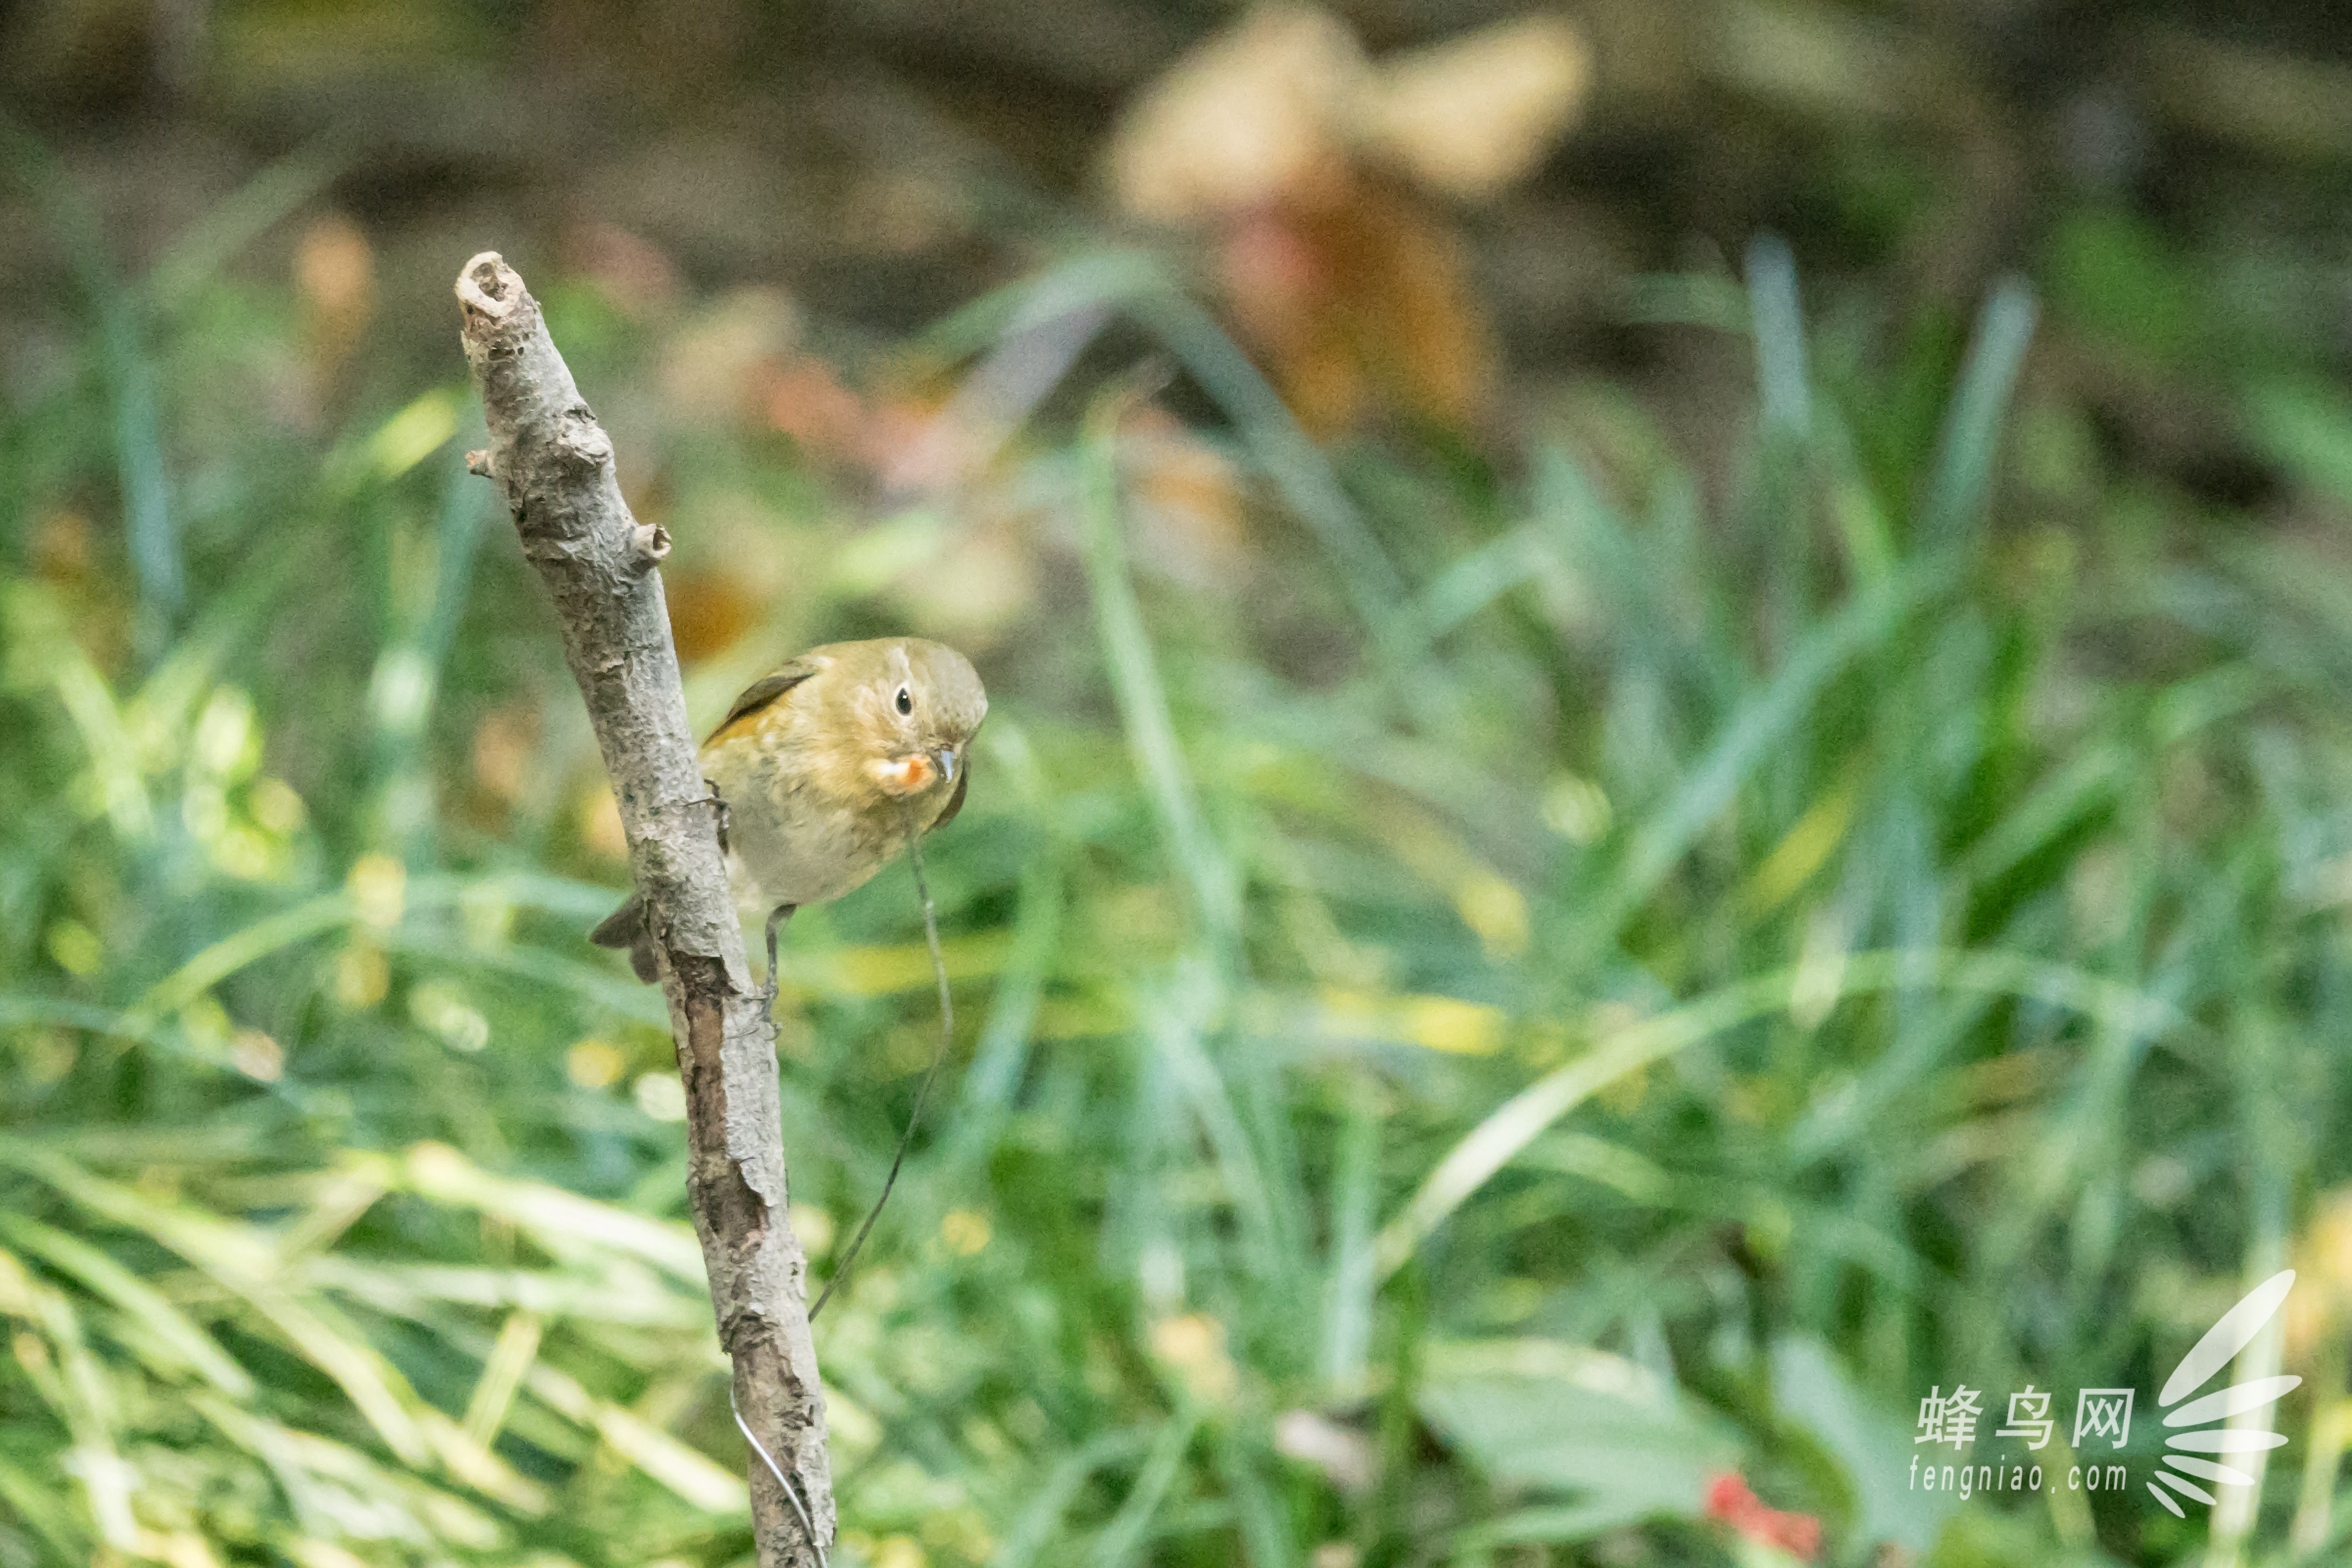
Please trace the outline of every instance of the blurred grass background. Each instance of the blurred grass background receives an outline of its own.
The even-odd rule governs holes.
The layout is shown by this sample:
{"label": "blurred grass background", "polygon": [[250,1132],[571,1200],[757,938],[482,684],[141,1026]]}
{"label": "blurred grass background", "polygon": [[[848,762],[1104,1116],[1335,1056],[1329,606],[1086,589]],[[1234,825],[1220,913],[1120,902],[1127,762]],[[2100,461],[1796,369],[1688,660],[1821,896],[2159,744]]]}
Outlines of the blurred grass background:
{"label": "blurred grass background", "polygon": [[[582,939],[626,875],[591,742],[545,612],[480,481],[448,282],[485,246],[519,265],[619,448],[632,503],[677,538],[667,574],[698,720],[775,659],[821,639],[912,629],[966,647],[992,692],[970,808],[929,854],[963,1025],[944,1096],[855,1281],[820,1323],[847,1565],[1990,1564],[2343,1562],[2352,1171],[2337,1140],[2352,1027],[2352,37],[2326,7],[1595,5],[1567,13],[1592,56],[1577,131],[1475,202],[1358,170],[1344,234],[1421,284],[1283,293],[1329,236],[1279,198],[1169,232],[1116,216],[1116,112],[1234,11],[1057,0],[1034,7],[86,4],[0,9],[0,1563],[710,1565],[749,1561],[740,1463],[684,1197],[680,1094],[659,1000]],[[2123,1494],[1926,1495],[1906,1480],[1917,1401],[1946,1388],[2148,1389],[2254,1280],[2300,1269],[2283,1331],[2249,1353],[2304,1376],[2254,1506],[2175,1520],[2144,1497],[2150,1409]],[[793,926],[780,1015],[796,1224],[818,1269],[877,1185],[932,1037],[912,889],[902,867]],[[1381,58],[1517,13],[1370,0],[1339,15]],[[1725,1477],[1821,1533],[1728,1505]]]}

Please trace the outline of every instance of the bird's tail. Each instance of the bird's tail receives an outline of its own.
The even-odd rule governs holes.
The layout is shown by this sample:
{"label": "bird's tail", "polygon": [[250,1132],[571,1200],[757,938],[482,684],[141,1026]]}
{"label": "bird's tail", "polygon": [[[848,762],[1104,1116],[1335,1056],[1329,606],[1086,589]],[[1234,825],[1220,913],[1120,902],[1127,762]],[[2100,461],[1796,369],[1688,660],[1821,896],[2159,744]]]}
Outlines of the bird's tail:
{"label": "bird's tail", "polygon": [[635,893],[612,914],[591,931],[589,940],[596,945],[615,949],[625,949],[629,952],[632,970],[640,981],[653,984],[657,979],[656,958],[643,897]]}

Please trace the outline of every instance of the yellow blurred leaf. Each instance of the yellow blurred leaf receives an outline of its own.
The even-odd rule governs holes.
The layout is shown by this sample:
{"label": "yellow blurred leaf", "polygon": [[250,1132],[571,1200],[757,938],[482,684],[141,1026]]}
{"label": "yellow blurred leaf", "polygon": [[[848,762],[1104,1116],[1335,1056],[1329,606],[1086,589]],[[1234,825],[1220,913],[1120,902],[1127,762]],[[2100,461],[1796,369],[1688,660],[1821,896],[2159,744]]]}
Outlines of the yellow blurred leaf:
{"label": "yellow blurred leaf", "polygon": [[406,874],[404,863],[386,854],[373,852],[360,857],[353,864],[346,880],[356,916],[362,924],[382,931],[397,925],[404,910]]}
{"label": "yellow blurred leaf", "polygon": [[1507,1017],[1500,1008],[1439,994],[1391,995],[1334,987],[1320,992],[1323,1033],[1407,1044],[1450,1055],[1490,1055],[1501,1043]]}
{"label": "yellow blurred leaf", "polygon": [[992,1226],[985,1215],[974,1210],[957,1208],[950,1211],[942,1219],[940,1229],[940,1239],[950,1251],[960,1257],[973,1257],[985,1248],[992,1237]]}
{"label": "yellow blurred leaf", "polygon": [[1455,906],[1463,921],[1477,934],[1489,955],[1501,960],[1516,959],[1525,953],[1530,940],[1531,923],[1526,900],[1517,888],[1496,874],[1483,871],[1465,879],[1455,889]]}
{"label": "yellow blurred leaf", "polygon": [[385,422],[368,440],[367,454],[370,469],[380,479],[388,479],[406,472],[449,441],[457,434],[461,402],[454,392],[444,387],[420,395]]}

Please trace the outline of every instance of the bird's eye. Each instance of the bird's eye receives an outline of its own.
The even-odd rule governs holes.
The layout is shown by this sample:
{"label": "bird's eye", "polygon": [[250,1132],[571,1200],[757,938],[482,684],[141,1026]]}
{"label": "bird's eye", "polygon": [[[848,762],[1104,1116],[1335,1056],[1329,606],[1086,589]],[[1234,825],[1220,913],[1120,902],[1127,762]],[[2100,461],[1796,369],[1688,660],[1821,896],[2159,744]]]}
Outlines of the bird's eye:
{"label": "bird's eye", "polygon": [[898,712],[903,715],[911,714],[913,702],[909,688],[902,684],[897,690],[895,697],[895,705]]}

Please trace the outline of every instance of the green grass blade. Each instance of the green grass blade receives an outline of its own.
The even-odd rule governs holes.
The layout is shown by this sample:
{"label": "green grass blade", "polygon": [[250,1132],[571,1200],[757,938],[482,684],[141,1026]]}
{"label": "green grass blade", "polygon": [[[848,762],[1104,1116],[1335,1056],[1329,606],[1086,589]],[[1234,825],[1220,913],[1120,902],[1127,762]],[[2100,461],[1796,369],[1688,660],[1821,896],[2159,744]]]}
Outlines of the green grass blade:
{"label": "green grass blade", "polygon": [[0,1228],[18,1249],[51,1265],[144,1326],[161,1345],[176,1356],[186,1370],[195,1372],[233,1398],[252,1398],[256,1387],[250,1374],[163,1294],[102,1251],[84,1241],[26,1216],[0,1212]]}
{"label": "green grass blade", "polygon": [[1232,868],[1206,827],[1192,774],[1185,762],[1129,572],[1122,533],[1116,429],[1125,400],[1114,395],[1099,401],[1089,416],[1083,450],[1085,555],[1104,654],[1137,770],[1155,809],[1170,858],[1192,886],[1203,924],[1220,949],[1229,949],[1238,933],[1241,892]]}
{"label": "green grass blade", "polygon": [[1040,1560],[1053,1543],[1073,1502],[1095,1472],[1148,1451],[1150,1435],[1141,1431],[1121,1430],[1102,1434],[1057,1463],[1009,1530],[990,1560],[990,1568],[1024,1568]]}
{"label": "green grass blade", "polygon": [[1264,375],[1200,308],[1171,289],[1139,298],[1133,310],[1235,423],[1244,441],[1290,507],[1337,563],[1357,611],[1376,632],[1387,626],[1404,593],[1404,583],[1387,552],[1331,472],[1330,466]]}
{"label": "green grass blade", "polygon": [[265,167],[177,235],[156,261],[144,280],[145,298],[159,313],[182,308],[232,258],[331,184],[351,164],[353,153],[339,132],[331,131]]}
{"label": "green grass blade", "polygon": [[2022,281],[2011,278],[2000,283],[1981,310],[1958,387],[1938,439],[1937,454],[1922,504],[1920,536],[1929,549],[1941,548],[1973,535],[1984,516],[1994,473],[2001,424],[2034,327],[2036,309],[2032,294]]}
{"label": "green grass blade", "polygon": [[1148,1542],[1150,1526],[1178,1474],[1201,1423],[1199,1414],[1188,1410],[1171,1418],[1162,1427],[1120,1509],[1098,1537],[1087,1560],[1092,1568],[1129,1568],[1139,1559]]}
{"label": "green grass blade", "polygon": [[1754,338],[1762,416],[1768,438],[1777,441],[1801,440],[1811,429],[1811,413],[1803,331],[1794,262],[1787,244],[1776,236],[1764,236],[1752,242],[1748,253],[1748,284],[1754,325]]}
{"label": "green grass blade", "polygon": [[1832,679],[1856,658],[1885,641],[1914,610],[1946,588],[1953,574],[1948,557],[1911,565],[1885,586],[1859,594],[1833,616],[1807,632],[1772,680],[1743,702],[1697,764],[1686,771],[1669,801],[1638,827],[1590,926],[1591,941],[1607,942],[1650,897],[1758,765],[1786,740]]}
{"label": "green grass blade", "polygon": [[[1790,1007],[1806,972],[1795,966],[1749,978],[1629,1027],[1530,1086],[1487,1117],[1448,1152],[1375,1242],[1380,1277],[1391,1276],[1443,1221],[1560,1117],[1613,1081],[1738,1026]],[[1849,998],[1921,984],[1958,991],[2031,997],[2094,1016],[2137,1037],[2160,1027],[2185,1028],[2188,1023],[2166,1005],[2077,970],[2005,952],[1931,953],[1881,952],[1851,956],[1840,978],[1838,996]]]}
{"label": "green grass blade", "polygon": [[0,145],[19,184],[32,194],[83,290],[110,406],[112,441],[132,574],[140,590],[140,635],[144,652],[160,655],[185,599],[185,582],[169,483],[158,385],[139,299],[117,276],[95,216],[46,144],[6,116],[0,115]]}

